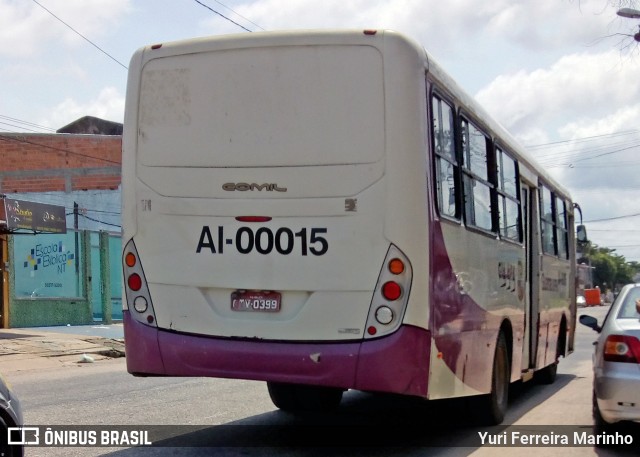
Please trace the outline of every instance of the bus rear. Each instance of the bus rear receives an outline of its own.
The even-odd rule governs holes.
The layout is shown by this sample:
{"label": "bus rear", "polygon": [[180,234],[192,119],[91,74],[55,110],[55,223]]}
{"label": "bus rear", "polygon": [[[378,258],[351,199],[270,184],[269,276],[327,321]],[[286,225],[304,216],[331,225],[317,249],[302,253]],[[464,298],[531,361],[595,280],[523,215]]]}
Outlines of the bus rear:
{"label": "bus rear", "polygon": [[[394,34],[362,32],[254,34],[164,44],[140,49],[131,60],[123,145],[123,261],[126,295],[124,317],[128,372],[136,375],[207,376],[269,381],[271,396],[279,407],[294,409],[291,398],[338,399],[346,388],[426,396],[430,340],[424,299],[421,308],[410,306],[416,261],[426,279],[427,205],[405,190],[422,188],[421,199],[426,195],[425,147],[424,68],[415,47]],[[420,222],[419,229],[407,222],[407,211]],[[410,242],[422,258],[408,258]],[[396,92],[389,87],[395,77],[402,81]],[[408,62],[411,73],[407,78],[400,75]]]}

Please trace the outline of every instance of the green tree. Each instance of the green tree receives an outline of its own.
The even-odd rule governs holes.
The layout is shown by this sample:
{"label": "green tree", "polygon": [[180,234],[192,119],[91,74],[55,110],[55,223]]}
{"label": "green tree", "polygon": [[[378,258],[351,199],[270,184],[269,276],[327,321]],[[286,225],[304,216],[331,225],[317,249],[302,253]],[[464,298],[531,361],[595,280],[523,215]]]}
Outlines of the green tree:
{"label": "green tree", "polygon": [[588,244],[582,248],[582,257],[580,261],[591,265],[594,269],[593,277],[594,283],[602,288],[611,288],[632,282],[634,275],[640,271],[640,264],[637,262],[627,262],[624,256],[616,253],[614,249]]}

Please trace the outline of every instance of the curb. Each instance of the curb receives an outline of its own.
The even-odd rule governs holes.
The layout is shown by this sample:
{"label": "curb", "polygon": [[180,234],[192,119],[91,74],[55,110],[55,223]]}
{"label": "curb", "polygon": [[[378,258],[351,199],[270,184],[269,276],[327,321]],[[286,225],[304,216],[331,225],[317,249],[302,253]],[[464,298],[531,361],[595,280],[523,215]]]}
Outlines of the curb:
{"label": "curb", "polygon": [[108,358],[118,358],[125,357],[125,350],[124,339],[116,339],[103,337],[50,332],[36,332],[29,329],[2,329],[0,333],[0,372],[32,369],[38,366],[49,366],[72,362],[85,363]]}

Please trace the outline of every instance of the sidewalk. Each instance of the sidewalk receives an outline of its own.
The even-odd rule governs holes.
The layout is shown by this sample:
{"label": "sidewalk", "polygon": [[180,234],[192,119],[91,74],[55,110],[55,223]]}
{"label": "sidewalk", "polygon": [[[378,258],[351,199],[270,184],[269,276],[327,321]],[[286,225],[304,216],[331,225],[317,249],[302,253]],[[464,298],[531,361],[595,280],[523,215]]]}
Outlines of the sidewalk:
{"label": "sidewalk", "polygon": [[[0,373],[39,369],[50,367],[57,367],[61,365],[90,363],[109,358],[124,357],[124,338],[112,338],[99,335],[110,334],[123,335],[121,328],[122,324],[115,324],[111,326],[89,326],[0,329]],[[109,333],[105,333],[103,329],[110,329]]]}

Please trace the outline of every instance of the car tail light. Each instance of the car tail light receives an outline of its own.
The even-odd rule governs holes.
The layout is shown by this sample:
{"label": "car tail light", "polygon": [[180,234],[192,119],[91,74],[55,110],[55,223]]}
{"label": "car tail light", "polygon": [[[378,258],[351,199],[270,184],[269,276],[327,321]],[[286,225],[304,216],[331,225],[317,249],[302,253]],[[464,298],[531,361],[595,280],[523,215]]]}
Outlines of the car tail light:
{"label": "car tail light", "polygon": [[604,360],[612,362],[640,363],[640,341],[637,337],[622,335],[609,335],[606,340],[603,353]]}
{"label": "car tail light", "polygon": [[154,310],[147,283],[139,256],[133,240],[130,240],[124,247],[122,260],[124,279],[125,277],[125,291],[126,299],[123,303],[123,308],[129,311],[132,318],[147,325],[156,326],[156,319]]}
{"label": "car tail light", "polygon": [[380,337],[394,332],[400,326],[407,305],[412,279],[412,269],[408,259],[396,246],[391,245],[388,251],[378,278],[377,284],[373,295],[367,320],[365,338]]}

